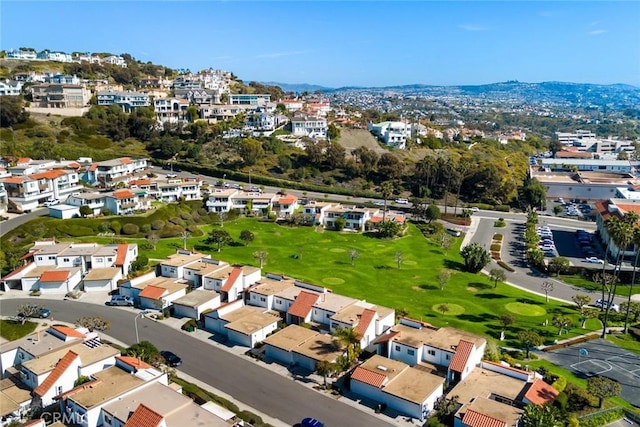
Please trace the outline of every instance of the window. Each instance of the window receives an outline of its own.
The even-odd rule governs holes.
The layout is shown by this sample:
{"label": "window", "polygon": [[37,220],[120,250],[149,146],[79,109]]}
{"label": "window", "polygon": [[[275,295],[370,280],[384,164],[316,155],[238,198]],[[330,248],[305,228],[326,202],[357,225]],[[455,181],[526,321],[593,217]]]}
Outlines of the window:
{"label": "window", "polygon": [[69,258],[63,258],[63,262],[69,262]]}
{"label": "window", "polygon": [[261,297],[260,300],[262,302],[266,302],[266,298],[265,297]]}
{"label": "window", "polygon": [[434,356],[435,356],[436,352],[435,354],[435,350],[429,349],[428,352],[429,355]]}
{"label": "window", "polygon": [[411,349],[408,349],[408,355],[414,356],[415,354],[415,350]]}
{"label": "window", "polygon": [[450,360],[451,356],[452,355],[448,354],[446,356],[446,360]]}
{"label": "window", "polygon": [[401,351],[400,348],[400,346],[398,345],[395,346],[395,351],[399,351],[397,352]]}

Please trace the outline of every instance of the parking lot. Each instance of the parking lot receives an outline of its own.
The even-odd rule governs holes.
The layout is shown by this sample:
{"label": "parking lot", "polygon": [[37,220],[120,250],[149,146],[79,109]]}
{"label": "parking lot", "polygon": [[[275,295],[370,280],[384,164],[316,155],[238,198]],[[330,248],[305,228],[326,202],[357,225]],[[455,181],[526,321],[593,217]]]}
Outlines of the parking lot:
{"label": "parking lot", "polygon": [[569,370],[578,376],[586,378],[594,376],[604,376],[618,381],[622,387],[621,396],[635,406],[640,408],[640,355],[628,352],[603,339],[599,339],[548,352],[539,352],[540,357]]}

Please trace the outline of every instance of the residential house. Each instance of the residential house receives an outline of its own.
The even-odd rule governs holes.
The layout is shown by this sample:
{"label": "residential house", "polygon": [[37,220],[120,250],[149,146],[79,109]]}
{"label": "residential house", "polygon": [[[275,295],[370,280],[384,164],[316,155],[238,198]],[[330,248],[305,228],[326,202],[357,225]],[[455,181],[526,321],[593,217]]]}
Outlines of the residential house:
{"label": "residential house", "polygon": [[400,121],[386,121],[376,124],[368,124],[367,129],[383,141],[385,145],[401,149],[406,149],[407,138],[411,138],[411,125]]}
{"label": "residential house", "polygon": [[57,52],[46,50],[37,53],[37,59],[44,60],[60,62],[65,62],[69,63],[72,62],[72,55],[64,52]]}
{"label": "residential house", "polygon": [[288,111],[293,112],[298,111],[302,109],[304,104],[302,100],[292,99],[285,99],[280,101],[286,108]]}
{"label": "residential house", "polygon": [[118,286],[118,281],[123,277],[121,269],[117,267],[109,267],[105,268],[92,268],[84,277],[82,285],[85,292],[91,292],[106,291],[111,292],[117,290]]}
{"label": "residential house", "polygon": [[[208,404],[200,406],[191,399],[181,393],[181,388],[173,383],[165,385],[160,382],[154,382],[145,387],[127,394],[125,398],[114,399],[110,402],[102,406],[98,425],[117,427],[166,426],[197,427],[201,426],[216,427],[230,427],[230,423],[226,421],[235,417],[233,413],[214,404],[212,409]],[[223,417],[219,416],[221,412],[225,414]]]}
{"label": "residential house", "polygon": [[176,202],[182,199],[187,200],[197,200],[202,198],[201,188],[203,182],[203,178],[193,178],[181,179],[178,178],[174,179],[168,179],[166,183],[156,182],[157,191],[158,189],[156,199],[165,202]]}
{"label": "residential house", "polygon": [[260,280],[261,270],[258,268],[250,266],[244,266],[240,267],[234,266],[227,266],[223,268],[212,272],[203,277],[203,288],[209,290],[214,290],[220,293],[223,302],[230,302],[241,298],[243,291]]}
{"label": "residential house", "polygon": [[539,374],[529,371],[525,371],[489,361],[482,361],[476,369],[449,391],[447,398],[457,397],[458,402],[461,406],[455,414],[454,425],[460,427],[482,425],[490,420],[492,425],[518,426],[526,404],[542,405],[553,402],[558,395],[557,390],[542,381]]}
{"label": "residential house", "polygon": [[313,139],[327,139],[327,122],[324,118],[302,114],[297,114],[291,119],[292,133],[295,136],[306,136]]}
{"label": "residential house", "polygon": [[391,328],[387,334],[379,336],[374,342],[377,346],[377,354],[406,363],[411,366],[424,362],[429,363],[447,368],[448,372],[447,377],[450,382],[457,382],[464,379],[482,359],[487,341],[481,336],[457,329],[448,327],[438,328],[422,322],[405,318],[401,318],[399,323]]}
{"label": "residential house", "polygon": [[[128,397],[139,390],[142,394],[149,395],[143,392],[153,383],[168,384],[167,375],[148,365],[139,364],[137,368],[117,358],[116,365],[95,373],[91,377],[91,381],[63,394],[61,400],[62,411],[67,414],[68,419],[76,420],[76,425],[83,427],[94,427],[105,425],[105,420],[110,421],[109,413],[103,413],[102,408],[112,403],[124,401],[133,403]],[[117,423],[117,427],[122,427],[124,424]],[[159,426],[160,421],[154,425]]]}
{"label": "residential house", "polygon": [[372,221],[373,217],[380,214],[379,209],[360,208],[349,205],[330,205],[324,211],[321,220],[322,225],[327,228],[336,228],[336,220],[342,217],[345,221],[344,229],[363,232],[368,221]]}
{"label": "residential house", "polygon": [[344,349],[337,344],[331,335],[324,335],[310,329],[295,325],[290,325],[285,328],[269,336],[263,340],[265,347],[265,355],[268,360],[272,360],[287,366],[297,366],[312,372],[317,369],[317,364],[322,361],[333,363],[344,354]]}
{"label": "residential house", "polygon": [[432,374],[418,367],[412,367],[402,362],[386,358],[379,355],[374,355],[355,369],[351,375],[350,386],[351,391],[356,394],[380,403],[411,417],[424,421],[433,409],[437,399],[443,395],[443,385],[445,381],[443,377]]}
{"label": "residential house", "polygon": [[37,52],[32,49],[25,49],[13,50],[14,49],[7,51],[6,56],[7,59],[34,60],[38,59],[37,58]]}
{"label": "residential house", "polygon": [[235,104],[244,105],[254,105],[252,106],[260,105],[258,106],[264,105],[270,102],[271,95],[267,94],[229,94],[229,103],[233,105]]}
{"label": "residential house", "polygon": [[184,123],[188,121],[188,116],[187,111],[189,107],[189,101],[184,99],[168,98],[163,99],[154,99],[154,110],[158,122],[163,123],[177,124],[178,123]]}
{"label": "residential house", "polygon": [[201,105],[199,109],[199,114],[200,118],[209,120],[220,121],[229,119],[241,114],[246,113],[255,109],[255,105],[238,105],[224,104],[222,105],[211,105],[207,106]]}
{"label": "residential house", "polygon": [[135,109],[141,107],[148,107],[151,105],[149,95],[145,93],[129,91],[120,92],[112,91],[105,91],[101,92],[97,92],[97,104],[103,106],[117,105],[121,107],[124,112],[129,113]]}
{"label": "residential house", "polygon": [[232,198],[234,195],[238,194],[238,190],[232,189],[226,189],[213,188],[210,192],[207,200],[205,204],[210,212],[214,212],[221,213],[227,212],[231,210],[233,205]]}
{"label": "residential house", "polygon": [[330,317],[330,329],[332,333],[339,328],[350,328],[355,330],[360,339],[360,347],[364,349],[374,342],[375,338],[383,334],[395,325],[395,309],[384,307],[371,304],[364,301],[358,301],[353,304],[347,306]]}
{"label": "residential house", "polygon": [[5,79],[4,81],[0,81],[0,96],[19,96],[22,92],[23,82]]}
{"label": "residential house", "polygon": [[298,203],[298,199],[295,195],[287,194],[278,194],[273,201],[272,206],[272,212],[276,214],[280,218],[286,218],[292,215],[299,207]]}
{"label": "residential house", "polygon": [[82,278],[81,269],[76,267],[65,269],[48,269],[42,272],[34,285],[30,290],[34,291],[38,291],[43,294],[58,293],[67,293],[75,290],[78,286]]}
{"label": "residential house", "polygon": [[[264,308],[267,310],[275,310],[285,314],[301,290],[303,289],[295,286],[295,280],[278,275],[268,273],[265,277],[260,278],[248,291],[247,303],[251,305]],[[294,294],[285,296],[281,294],[286,290],[291,290]]]}
{"label": "residential house", "polygon": [[92,163],[83,179],[92,185],[98,185],[106,187],[114,187],[118,182],[122,182],[126,183],[132,179],[134,174],[144,171],[148,168],[147,159],[141,158],[135,158],[124,157],[101,162]]}
{"label": "residential house", "polygon": [[57,84],[53,83],[45,84],[32,85],[31,89],[32,93],[32,106],[44,108],[83,108],[88,104],[91,97],[90,93],[83,85],[73,84]]}
{"label": "residential house", "polygon": [[624,259],[634,259],[638,250],[640,250],[640,245],[631,242],[626,248],[619,248],[611,237],[607,226],[607,222],[610,218],[615,217],[619,220],[624,220],[626,214],[632,212],[636,214],[640,214],[640,204],[637,200],[621,199],[610,199],[608,200],[595,203],[596,215],[596,220],[597,232],[603,244],[607,247],[612,259],[616,259],[620,256]]}
{"label": "residential house", "polygon": [[313,100],[306,103],[305,110],[309,112],[310,114],[322,117],[326,117],[327,113],[331,112],[331,106],[329,101],[323,100]]}
{"label": "residential house", "polygon": [[34,172],[34,166],[29,165],[27,166],[11,168],[12,170],[21,169],[31,174],[25,175],[16,175],[0,179],[7,194],[8,200],[15,205],[17,209],[22,211],[31,210],[37,208],[40,203],[51,200],[58,200],[67,196],[73,192],[79,191],[82,187],[79,182],[78,172],[70,170],[56,169],[39,172]]}
{"label": "residential house", "polygon": [[72,193],[65,201],[65,205],[78,207],[87,206],[92,209],[91,215],[99,216],[103,210],[107,209],[106,205],[107,193],[85,192],[79,192],[77,193]]}
{"label": "residential house", "polygon": [[168,256],[167,258],[160,263],[160,274],[165,277],[189,280],[192,278],[190,277],[185,277],[185,269],[189,266],[199,263],[211,258],[211,256],[183,249],[178,249],[176,253]]}
{"label": "residential house", "polygon": [[54,75],[50,75],[45,78],[45,83],[57,84],[80,85],[82,81],[75,75],[70,75],[56,74]]}
{"label": "residential house", "polygon": [[151,209],[151,201],[146,197],[146,193],[142,192],[135,192],[135,193],[128,189],[122,189],[120,190],[116,190],[111,193],[106,194],[104,207],[109,210],[110,213],[117,215],[130,215],[136,212]]}
{"label": "residential house", "polygon": [[127,64],[124,58],[120,56],[111,55],[104,58],[102,60],[103,63],[114,65],[124,68],[126,68]]}
{"label": "residential house", "polygon": [[196,289],[202,287],[204,283],[204,279],[203,278],[210,274],[223,269],[229,266],[229,264],[223,261],[207,258],[203,258],[199,261],[188,265],[184,267],[183,277],[189,284],[192,289]]}
{"label": "residential house", "polygon": [[207,330],[227,337],[230,342],[252,348],[259,342],[263,341],[268,335],[277,329],[278,323],[281,319],[277,312],[267,311],[258,307],[245,306],[243,300],[235,300],[235,301],[225,304],[215,310],[204,315],[205,329]]}
{"label": "residential house", "polygon": [[242,212],[251,212],[251,213],[264,215],[272,208],[276,195],[273,193],[264,193],[260,191],[239,191],[230,198],[231,202],[231,208],[236,209]]}
{"label": "residential house", "polygon": [[131,280],[120,285],[119,290],[119,294],[132,298],[137,305],[144,309],[164,310],[171,307],[173,301],[185,296],[188,285],[184,280],[164,277],[157,277],[149,278],[145,276],[146,280]]}
{"label": "residential house", "polygon": [[73,346],[55,351],[26,362],[21,365],[21,373],[23,380],[34,392],[33,406],[40,407],[45,407],[53,403],[55,397],[74,388],[74,382],[81,376],[89,376],[110,366],[115,365],[115,357],[120,354],[118,349],[102,343],[99,338],[92,338],[73,345]]}
{"label": "residential house", "polygon": [[[0,379],[0,425],[4,427],[6,425],[11,425],[16,422],[20,422],[27,418],[32,398],[30,389],[14,376],[8,378]],[[38,427],[46,427],[43,421]],[[27,424],[19,424],[22,426],[30,426]]]}
{"label": "residential house", "polygon": [[210,290],[196,289],[173,301],[174,315],[176,317],[188,317],[196,320],[200,320],[205,312],[209,312],[217,308],[221,305],[221,299],[219,293]]}
{"label": "residential house", "polygon": [[327,211],[335,205],[332,203],[326,202],[310,201],[306,206],[305,204],[302,212],[305,217],[309,221],[316,225],[324,224]]}

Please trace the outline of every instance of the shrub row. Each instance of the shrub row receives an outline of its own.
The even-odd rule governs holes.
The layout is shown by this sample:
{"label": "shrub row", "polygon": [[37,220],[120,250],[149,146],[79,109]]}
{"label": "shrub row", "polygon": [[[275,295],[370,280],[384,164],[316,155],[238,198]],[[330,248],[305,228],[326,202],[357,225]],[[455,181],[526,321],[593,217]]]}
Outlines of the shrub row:
{"label": "shrub row", "polygon": [[513,268],[505,262],[501,260],[500,259],[497,263],[499,266],[506,270],[510,272],[515,272],[515,269]]}
{"label": "shrub row", "polygon": [[599,338],[599,334],[594,333],[590,334],[581,336],[574,339],[568,340],[562,343],[554,344],[543,348],[543,351],[552,351],[558,349],[565,348],[569,346],[593,340]]}

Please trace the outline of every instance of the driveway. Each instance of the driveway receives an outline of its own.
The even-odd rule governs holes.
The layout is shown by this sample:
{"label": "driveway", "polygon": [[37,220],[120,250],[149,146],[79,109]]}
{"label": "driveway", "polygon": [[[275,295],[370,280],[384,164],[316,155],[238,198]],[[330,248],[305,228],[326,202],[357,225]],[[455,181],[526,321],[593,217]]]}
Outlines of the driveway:
{"label": "driveway", "polygon": [[597,339],[568,347],[547,352],[538,352],[539,357],[565,368],[580,377],[587,378],[595,376],[604,376],[618,381],[622,387],[621,397],[637,407],[640,407],[640,355],[629,352],[603,339]]}

